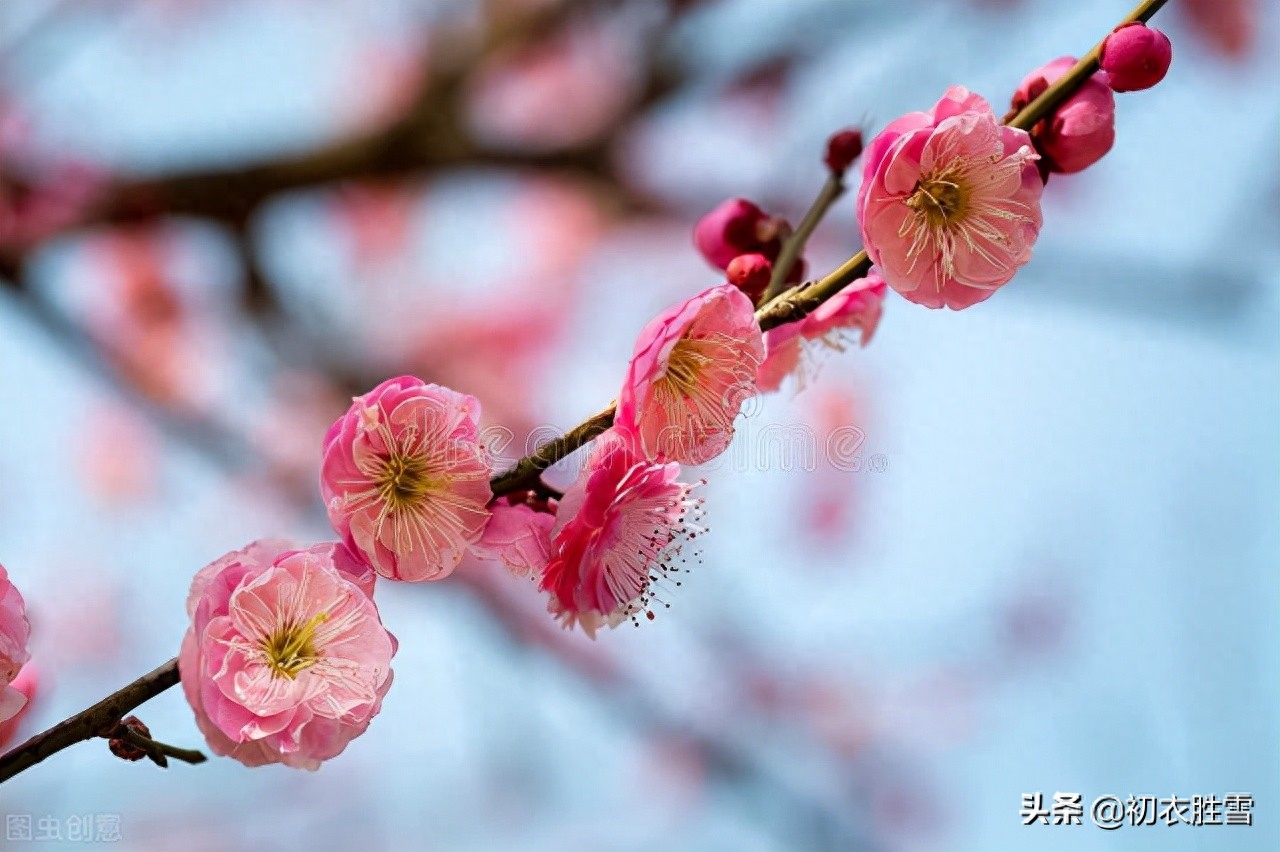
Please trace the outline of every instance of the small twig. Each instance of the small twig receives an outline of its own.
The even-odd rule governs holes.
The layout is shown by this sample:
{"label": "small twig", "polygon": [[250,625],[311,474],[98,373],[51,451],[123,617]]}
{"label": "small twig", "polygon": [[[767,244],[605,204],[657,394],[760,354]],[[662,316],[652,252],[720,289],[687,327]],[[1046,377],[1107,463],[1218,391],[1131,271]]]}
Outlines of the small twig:
{"label": "small twig", "polygon": [[761,305],[766,304],[780,293],[785,288],[787,279],[794,265],[799,259],[808,240],[830,208],[845,192],[844,174],[832,171],[829,175],[818,195],[796,229],[784,240],[777,260],[774,266],[769,285],[761,298]]}
{"label": "small twig", "polygon": [[208,757],[198,750],[179,748],[143,735],[136,731],[127,728],[112,734],[147,753],[148,757],[160,767],[167,768],[167,756],[191,764],[197,764],[207,761]]}

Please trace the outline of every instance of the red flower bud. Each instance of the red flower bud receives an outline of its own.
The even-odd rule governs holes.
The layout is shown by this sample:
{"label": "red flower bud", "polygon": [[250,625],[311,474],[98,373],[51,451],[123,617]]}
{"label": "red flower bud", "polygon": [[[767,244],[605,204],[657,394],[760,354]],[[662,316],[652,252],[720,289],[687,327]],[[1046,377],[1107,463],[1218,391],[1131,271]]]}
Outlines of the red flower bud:
{"label": "red flower bud", "polygon": [[773,271],[773,264],[763,255],[758,253],[742,254],[730,262],[726,270],[728,281],[749,297],[753,304],[757,302],[767,288]]}
{"label": "red flower bud", "polygon": [[861,154],[863,149],[863,136],[861,130],[854,128],[847,128],[832,135],[828,141],[824,161],[828,168],[835,174],[843,174]]}
{"label": "red flower bud", "polygon": [[1131,22],[1117,28],[1104,41],[1100,57],[1101,68],[1108,74],[1110,87],[1117,93],[1150,89],[1164,78],[1171,64],[1172,54],[1171,42],[1165,34],[1140,22]]}

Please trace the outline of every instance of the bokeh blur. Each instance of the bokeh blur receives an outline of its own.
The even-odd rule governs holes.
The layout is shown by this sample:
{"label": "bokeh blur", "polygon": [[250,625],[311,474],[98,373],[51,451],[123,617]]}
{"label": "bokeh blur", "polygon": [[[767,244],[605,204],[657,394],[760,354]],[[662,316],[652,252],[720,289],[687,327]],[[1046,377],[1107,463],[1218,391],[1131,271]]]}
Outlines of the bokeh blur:
{"label": "bokeh blur", "polygon": [[[705,561],[654,621],[588,638],[559,629],[533,585],[476,562],[440,584],[379,586],[383,619],[400,640],[395,685],[369,732],[316,774],[223,761],[165,769],[113,759],[103,741],[79,745],[2,785],[0,813],[30,816],[36,837],[0,841],[2,849],[81,849],[80,821],[114,817],[125,850],[927,850],[945,852],[1260,850],[1280,848],[1280,434],[1280,72],[1280,5],[1270,0],[1173,0],[1157,20],[1176,46],[1170,76],[1153,91],[1119,96],[1116,148],[1089,172],[1050,180],[1037,258],[992,300],[960,313],[928,311],[892,295],[872,345],[809,364],[803,381],[752,405],[730,454],[707,466]],[[1002,108],[1026,71],[1060,55],[1083,53],[1130,10],[1127,0],[12,0],[0,12],[0,560],[29,600],[40,689],[13,742],[50,726],[176,654],[191,575],[214,558],[259,537],[331,538],[316,489],[320,437],[352,395],[408,372],[479,396],[489,425],[511,430],[508,458],[597,410],[616,393],[635,333],[660,309],[722,279],[692,250],[691,225],[724,197],[745,196],[796,222],[823,181],[822,144],[839,127],[875,128],[963,83]],[[1206,796],[1253,795],[1253,826],[1092,826],[1087,806],[1100,795]],[[807,259],[822,274],[859,248],[849,197],[818,230]],[[157,737],[182,746],[203,744],[179,689],[138,711]],[[1083,826],[1022,825],[1024,794],[1081,793]]]}

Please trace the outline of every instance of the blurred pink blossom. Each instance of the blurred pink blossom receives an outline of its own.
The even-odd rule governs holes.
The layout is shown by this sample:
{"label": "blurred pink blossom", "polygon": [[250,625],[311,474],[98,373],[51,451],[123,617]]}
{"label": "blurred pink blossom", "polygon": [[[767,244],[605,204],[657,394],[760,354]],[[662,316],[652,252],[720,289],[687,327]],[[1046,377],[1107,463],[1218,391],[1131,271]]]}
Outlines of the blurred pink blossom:
{"label": "blurred pink blossom", "polygon": [[347,413],[333,424],[323,442],[321,490],[332,524],[350,548],[384,577],[415,582],[440,579],[453,572],[469,546],[479,539],[490,512],[485,508],[490,499],[489,469],[479,443],[480,403],[473,397],[408,376],[389,379],[353,402]]}
{"label": "blurred pink blossom", "polygon": [[635,454],[612,430],[602,435],[582,472],[560,502],[553,533],[553,555],[542,576],[539,588],[550,593],[549,611],[570,628],[579,625],[590,638],[602,626],[613,627],[645,610],[652,619],[652,604],[660,602],[654,585],[686,570],[680,566],[689,558],[683,547],[700,532],[701,499],[689,496],[694,486],[677,481],[680,464],[650,462]]}
{"label": "blurred pink blossom", "polygon": [[723,452],[732,439],[735,420],[744,401],[756,394],[755,373],[764,353],[763,339],[750,300],[738,289],[726,283],[710,289],[663,312],[641,330],[618,400],[615,426],[619,435],[639,454],[651,459],[667,459],[690,464],[704,463]]}
{"label": "blurred pink blossom", "polygon": [[224,556],[196,573],[186,605],[192,623],[182,642],[179,667],[184,693],[213,752],[252,766],[278,763],[312,770],[343,751],[350,740],[364,733],[392,683],[391,659],[397,649],[394,637],[383,627],[371,596],[374,576],[338,543],[328,543],[297,551],[280,541],[259,541]]}
{"label": "blurred pink blossom", "polygon": [[1029,258],[1041,225],[1040,198],[1044,186],[1035,166],[1037,157],[1027,132],[999,125],[987,101],[961,87],[952,87],[930,112],[913,112],[890,123],[865,151],[863,179],[857,202],[864,246],[887,283],[905,297],[926,307],[961,309],[983,301],[1009,280]]}
{"label": "blurred pink blossom", "polygon": [[[24,718],[30,714],[40,687],[38,670],[34,664],[28,663],[21,670],[6,689],[19,693],[24,699],[22,706],[11,716],[0,721],[0,754],[13,741]],[[0,706],[10,699],[0,697]],[[4,712],[0,711],[0,717]]]}
{"label": "blurred pink blossom", "polygon": [[807,345],[812,344],[842,352],[853,340],[863,347],[869,343],[877,328],[883,311],[883,299],[888,287],[874,269],[867,276],[852,283],[822,304],[802,320],[774,328],[765,334],[765,357],[757,371],[757,385],[762,392],[777,390],[787,375],[796,374],[802,384],[808,377],[804,375],[801,364]]}
{"label": "blurred pink blossom", "polygon": [[0,564],[0,722],[13,718],[27,703],[27,696],[11,684],[31,657],[28,648],[30,626],[23,597],[10,580],[4,567]]}

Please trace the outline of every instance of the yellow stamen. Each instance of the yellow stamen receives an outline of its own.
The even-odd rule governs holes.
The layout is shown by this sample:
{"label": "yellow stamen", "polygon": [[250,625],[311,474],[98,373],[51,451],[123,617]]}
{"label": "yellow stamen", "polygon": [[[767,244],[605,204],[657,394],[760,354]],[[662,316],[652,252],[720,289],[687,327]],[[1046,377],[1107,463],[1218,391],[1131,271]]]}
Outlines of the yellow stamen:
{"label": "yellow stamen", "polygon": [[314,646],[314,636],[316,628],[328,619],[328,614],[323,612],[314,616],[302,625],[286,624],[279,628],[262,642],[262,650],[270,667],[275,675],[285,677],[291,680],[296,678],[297,674],[321,660]]}
{"label": "yellow stamen", "polygon": [[917,182],[914,192],[906,202],[907,206],[924,215],[928,225],[932,230],[948,227],[964,219],[969,204],[970,190],[968,183],[955,173],[957,169],[951,168],[936,175],[924,176]]}
{"label": "yellow stamen", "polygon": [[382,463],[382,469],[375,478],[381,499],[391,510],[402,509],[416,504],[433,489],[435,483],[429,473],[425,459],[419,455],[406,455],[394,453]]}

